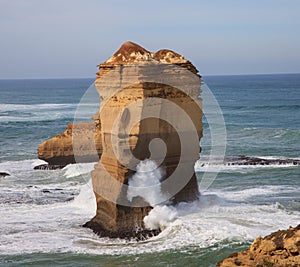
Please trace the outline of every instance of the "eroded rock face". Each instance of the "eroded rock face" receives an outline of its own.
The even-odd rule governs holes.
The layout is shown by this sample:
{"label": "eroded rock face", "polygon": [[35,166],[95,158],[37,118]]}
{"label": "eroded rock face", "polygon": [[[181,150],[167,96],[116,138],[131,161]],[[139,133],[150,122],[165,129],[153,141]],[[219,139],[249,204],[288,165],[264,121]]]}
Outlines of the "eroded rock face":
{"label": "eroded rock face", "polygon": [[[166,199],[174,203],[182,201],[192,201],[198,199],[199,192],[194,169],[195,162],[199,157],[199,141],[202,135],[202,120],[201,99],[199,99],[201,79],[196,68],[181,55],[166,49],[153,53],[132,42],[126,42],[121,47],[110,59],[99,65],[100,69],[96,76],[95,86],[100,95],[101,105],[100,114],[102,145],[103,151],[99,162],[92,173],[93,187],[97,203],[97,212],[95,217],[84,226],[92,229],[101,236],[120,237],[136,237],[140,239],[142,235],[157,234],[159,230],[149,231],[145,228],[143,219],[152,208],[146,200],[138,196],[130,202],[126,197],[128,181],[134,174],[138,161],[152,158],[162,170],[164,174],[160,188]],[[160,143],[151,142],[158,139],[164,141]]]}
{"label": "eroded rock face", "polygon": [[49,163],[50,167],[43,168],[43,166],[39,169],[51,169],[51,166],[59,166],[63,167],[70,163],[89,162],[97,162],[102,152],[101,133],[101,129],[100,125],[95,122],[88,122],[84,123],[68,124],[66,130],[62,133],[50,139],[45,141],[39,145],[38,150],[38,158],[43,160]]}
{"label": "eroded rock face", "polygon": [[257,240],[256,238],[250,248],[241,252],[235,253],[225,259],[216,266],[221,267],[229,267],[233,266],[254,267],[260,266],[287,267],[291,267],[300,266],[300,226],[299,224],[296,228],[291,227],[286,230],[281,230],[273,233],[263,238],[258,236]]}

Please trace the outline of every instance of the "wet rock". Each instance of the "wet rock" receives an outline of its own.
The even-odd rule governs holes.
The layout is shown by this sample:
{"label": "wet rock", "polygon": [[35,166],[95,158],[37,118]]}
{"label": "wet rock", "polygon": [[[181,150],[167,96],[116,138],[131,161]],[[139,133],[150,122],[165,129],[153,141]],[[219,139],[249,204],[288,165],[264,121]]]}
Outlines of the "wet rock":
{"label": "wet rock", "polygon": [[65,165],[53,165],[47,164],[44,164],[40,165],[36,166],[35,165],[34,170],[54,170],[61,169],[65,167]]}
{"label": "wet rock", "polygon": [[144,228],[143,226],[141,227],[137,227],[133,228],[131,227],[115,230],[117,231],[112,231],[108,229],[107,230],[107,226],[103,227],[101,223],[97,223],[95,220],[91,220],[83,225],[83,227],[92,229],[95,234],[99,235],[99,237],[120,238],[128,240],[131,240],[142,241],[157,235],[162,231],[159,229],[149,230]]}
{"label": "wet rock", "polygon": [[10,174],[6,172],[0,172],[0,177],[3,177],[10,176]]}
{"label": "wet rock", "polygon": [[246,166],[250,165],[251,166],[260,165],[264,166],[265,165],[289,165],[300,166],[300,160],[292,159],[268,159],[255,157],[243,156],[238,156],[236,157],[226,157],[225,160],[225,164],[229,165],[237,165],[241,166],[245,165]]}
{"label": "wet rock", "polygon": [[41,189],[42,193],[51,193],[51,191],[47,189],[43,189],[42,191]]}

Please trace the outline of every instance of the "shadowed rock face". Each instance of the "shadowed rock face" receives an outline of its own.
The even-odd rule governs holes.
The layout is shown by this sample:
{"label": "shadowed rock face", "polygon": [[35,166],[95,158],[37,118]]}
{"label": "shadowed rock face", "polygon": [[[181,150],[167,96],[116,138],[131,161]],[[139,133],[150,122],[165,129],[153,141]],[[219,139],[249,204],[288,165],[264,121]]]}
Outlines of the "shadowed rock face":
{"label": "shadowed rock face", "polygon": [[286,230],[281,230],[273,233],[263,238],[258,236],[257,240],[256,238],[250,248],[241,252],[235,253],[231,255],[225,259],[216,266],[221,267],[245,266],[243,267],[269,266],[279,267],[280,266],[289,267],[300,266],[300,226],[299,224],[296,228],[291,227]]}
{"label": "shadowed rock face", "polygon": [[[132,42],[125,42],[114,55],[105,62],[99,65],[99,71],[96,77],[95,86],[100,95],[101,105],[100,113],[102,148],[102,154],[99,162],[92,173],[92,181],[97,203],[96,216],[85,225],[101,236],[135,238],[139,239],[159,233],[159,229],[151,231],[146,229],[143,220],[152,208],[148,202],[140,196],[130,202],[126,196],[128,182],[134,174],[138,161],[150,158],[158,163],[164,174],[160,188],[163,194],[169,195],[168,200],[174,203],[182,201],[193,201],[197,199],[199,194],[194,168],[195,161],[199,158],[199,141],[202,135],[202,120],[201,99],[199,99],[201,79],[192,63],[177,53],[166,49],[153,53]],[[151,141],[157,139],[164,141],[153,145]],[[152,151],[148,148],[152,146]],[[180,188],[175,187],[179,184]]]}

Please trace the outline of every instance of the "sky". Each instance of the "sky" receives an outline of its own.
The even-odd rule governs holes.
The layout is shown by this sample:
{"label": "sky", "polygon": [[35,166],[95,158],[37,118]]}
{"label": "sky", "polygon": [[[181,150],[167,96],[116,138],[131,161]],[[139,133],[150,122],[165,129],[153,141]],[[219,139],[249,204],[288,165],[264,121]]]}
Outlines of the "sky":
{"label": "sky", "polygon": [[61,78],[77,78],[94,77],[97,70],[96,65],[106,60],[126,41],[133,41],[152,51],[167,48],[182,54],[196,66],[202,75],[268,74],[273,73],[300,73],[300,0],[178,0],[52,0],[48,1],[38,0],[0,0],[0,79]]}

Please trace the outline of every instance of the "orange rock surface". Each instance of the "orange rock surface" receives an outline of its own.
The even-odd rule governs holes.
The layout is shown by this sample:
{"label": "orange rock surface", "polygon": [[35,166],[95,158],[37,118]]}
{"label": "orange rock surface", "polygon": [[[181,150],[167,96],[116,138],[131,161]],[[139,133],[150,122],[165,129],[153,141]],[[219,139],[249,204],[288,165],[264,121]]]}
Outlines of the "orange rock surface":
{"label": "orange rock surface", "polygon": [[127,238],[134,237],[139,239],[145,236],[159,233],[159,229],[146,229],[143,220],[152,208],[150,204],[141,194],[131,200],[127,199],[127,190],[129,182],[135,173],[139,162],[149,158],[157,163],[163,174],[159,188],[165,197],[162,201],[166,201],[170,204],[185,201],[193,201],[198,199],[199,193],[194,167],[195,162],[199,157],[200,148],[199,141],[202,136],[202,101],[199,97],[201,90],[201,77],[193,64],[183,56],[173,51],[165,49],[155,52],[151,52],[132,42],[125,42],[113,56],[99,66],[99,71],[96,76],[95,85],[100,97],[100,110],[93,118],[94,122],[69,124],[64,132],[42,143],[38,148],[38,156],[50,164],[63,166],[71,163],[99,161],[92,173],[93,189],[96,197],[97,207],[96,216],[84,225],[102,236],[119,237]]}
{"label": "orange rock surface", "polygon": [[[38,148],[38,158],[46,161],[51,165],[59,165],[63,166],[71,163],[88,162],[94,162],[98,161],[100,156],[102,152],[101,131],[101,127],[94,122],[88,122],[86,123],[82,123],[68,124],[66,129],[63,133],[59,134],[52,138],[41,143]],[[75,144],[72,142],[75,140]]]}
{"label": "orange rock surface", "polygon": [[[95,87],[99,93],[101,102],[100,115],[102,143],[103,151],[99,162],[92,173],[92,181],[97,203],[97,212],[95,217],[85,225],[91,228],[101,236],[122,237],[136,237],[141,233],[148,233],[142,220],[153,207],[142,198],[135,198],[131,203],[126,196],[128,182],[136,171],[127,165],[135,167],[139,161],[149,158],[156,161],[165,174],[161,186],[162,193],[170,195],[168,200],[174,203],[182,201],[192,201],[198,199],[199,192],[194,169],[195,162],[199,157],[200,148],[199,141],[202,135],[202,115],[200,93],[201,78],[196,68],[181,55],[170,50],[161,50],[155,53],[150,52],[138,45],[131,42],[125,42],[114,55],[105,62],[100,64],[95,83]],[[164,142],[166,150],[162,158],[162,145],[154,145],[154,150],[150,151],[149,146],[153,140],[158,138]],[[177,171],[177,176],[169,183],[165,182]],[[180,189],[175,188],[179,183]]]}
{"label": "orange rock surface", "polygon": [[249,267],[259,267],[257,266],[266,267],[296,267],[300,266],[300,226],[299,224],[296,228],[291,227],[286,230],[280,230],[269,235],[263,238],[259,237],[255,239],[250,248],[243,251],[232,254],[217,265],[219,267],[234,267],[238,266]]}

